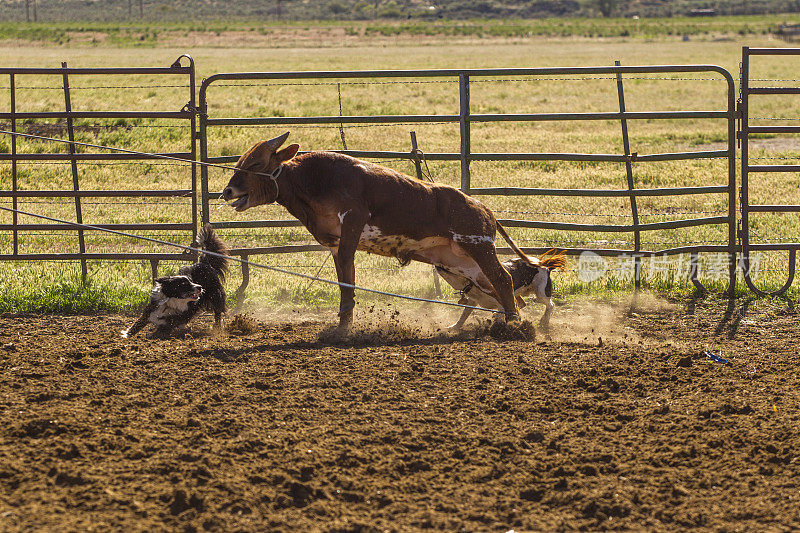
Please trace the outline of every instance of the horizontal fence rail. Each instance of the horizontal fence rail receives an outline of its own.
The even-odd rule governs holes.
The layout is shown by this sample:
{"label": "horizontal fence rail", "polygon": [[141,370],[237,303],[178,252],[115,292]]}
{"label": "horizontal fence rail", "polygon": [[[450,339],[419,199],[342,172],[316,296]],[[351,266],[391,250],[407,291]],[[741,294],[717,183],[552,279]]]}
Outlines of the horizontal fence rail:
{"label": "horizontal fence rail", "polygon": [[[653,162],[676,161],[694,159],[728,158],[728,150],[716,150],[714,151],[677,152],[676,153],[623,155],[609,154],[569,153],[480,153],[470,152],[469,161],[542,161],[607,162],[624,163],[629,161],[636,162]],[[404,159],[413,160],[414,156],[408,152],[384,151],[344,150],[329,150],[359,158],[392,159]],[[425,158],[432,161],[461,161],[462,153],[433,153],[425,153]],[[238,156],[218,156],[216,157],[207,157],[205,161],[211,163],[230,163],[238,160]],[[299,154],[305,153],[300,150]]]}
{"label": "horizontal fence rail", "polygon": [[0,161],[112,161],[143,160],[159,159],[163,157],[172,157],[185,159],[194,157],[191,152],[179,152],[175,153],[149,154],[84,153],[56,153],[0,154]]}
{"label": "horizontal fence rail", "polygon": [[126,197],[190,197],[193,193],[193,189],[176,189],[172,190],[81,190],[77,191],[61,190],[26,190],[8,191],[0,190],[0,198],[21,198],[44,197],[99,197],[103,198]]}

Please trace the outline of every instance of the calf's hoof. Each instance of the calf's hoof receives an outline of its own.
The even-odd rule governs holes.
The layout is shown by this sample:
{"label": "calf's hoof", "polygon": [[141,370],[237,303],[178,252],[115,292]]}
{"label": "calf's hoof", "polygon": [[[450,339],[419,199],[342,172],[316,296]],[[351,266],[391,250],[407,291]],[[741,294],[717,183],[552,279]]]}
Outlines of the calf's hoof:
{"label": "calf's hoof", "polygon": [[341,319],[348,315],[352,317],[353,310],[355,306],[355,301],[351,301],[347,302],[342,302],[340,305],[340,309],[338,315]]}
{"label": "calf's hoof", "polygon": [[343,302],[340,306],[340,310],[338,314],[339,320],[339,324],[337,329],[343,332],[348,331],[353,320],[353,310],[355,306],[355,301],[349,302]]}
{"label": "calf's hoof", "polygon": [[347,333],[352,325],[353,319],[353,314],[351,309],[350,311],[343,313],[339,313],[339,323],[337,327],[338,333]]}

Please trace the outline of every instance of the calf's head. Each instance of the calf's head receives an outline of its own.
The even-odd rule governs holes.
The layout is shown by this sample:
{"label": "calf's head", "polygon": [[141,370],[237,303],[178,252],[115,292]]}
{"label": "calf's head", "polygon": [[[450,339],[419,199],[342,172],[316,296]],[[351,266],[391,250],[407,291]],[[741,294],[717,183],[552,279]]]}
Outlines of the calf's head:
{"label": "calf's head", "polygon": [[257,143],[241,156],[235,165],[237,169],[222,193],[222,198],[226,201],[233,201],[230,205],[238,211],[243,211],[251,207],[275,202],[278,196],[279,188],[276,179],[281,165],[294,157],[299,149],[299,144],[292,144],[282,150],[278,150],[288,137],[289,132],[273,139]]}

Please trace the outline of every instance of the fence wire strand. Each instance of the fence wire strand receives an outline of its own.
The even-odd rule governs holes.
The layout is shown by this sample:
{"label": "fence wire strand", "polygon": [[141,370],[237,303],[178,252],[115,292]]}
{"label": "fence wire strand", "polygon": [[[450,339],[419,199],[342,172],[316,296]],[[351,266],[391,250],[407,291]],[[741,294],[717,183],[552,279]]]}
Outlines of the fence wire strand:
{"label": "fence wire strand", "polygon": [[[74,86],[70,85],[69,90],[112,89],[141,89],[164,88],[178,88],[187,89],[191,87],[188,85],[136,85],[114,86]],[[15,85],[15,90],[55,90],[64,91],[64,86],[27,86]],[[10,90],[11,86],[0,86],[0,90]]]}

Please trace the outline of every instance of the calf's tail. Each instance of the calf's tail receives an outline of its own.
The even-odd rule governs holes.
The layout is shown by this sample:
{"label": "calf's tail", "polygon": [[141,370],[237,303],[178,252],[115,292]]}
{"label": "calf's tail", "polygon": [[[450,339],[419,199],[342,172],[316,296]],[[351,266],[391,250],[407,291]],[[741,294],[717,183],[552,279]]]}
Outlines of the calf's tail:
{"label": "calf's tail", "polygon": [[500,234],[509,245],[514,252],[524,261],[529,264],[534,264],[532,260],[512,241],[510,237],[502,226],[498,221],[497,224],[497,229]]}
{"label": "calf's tail", "polygon": [[[558,252],[553,249],[548,251],[539,258],[538,265],[545,267],[551,270],[566,270],[567,264],[566,255],[562,252]],[[511,239],[501,224],[497,221],[497,229],[500,234],[509,245],[514,252],[528,264],[535,264]]]}

